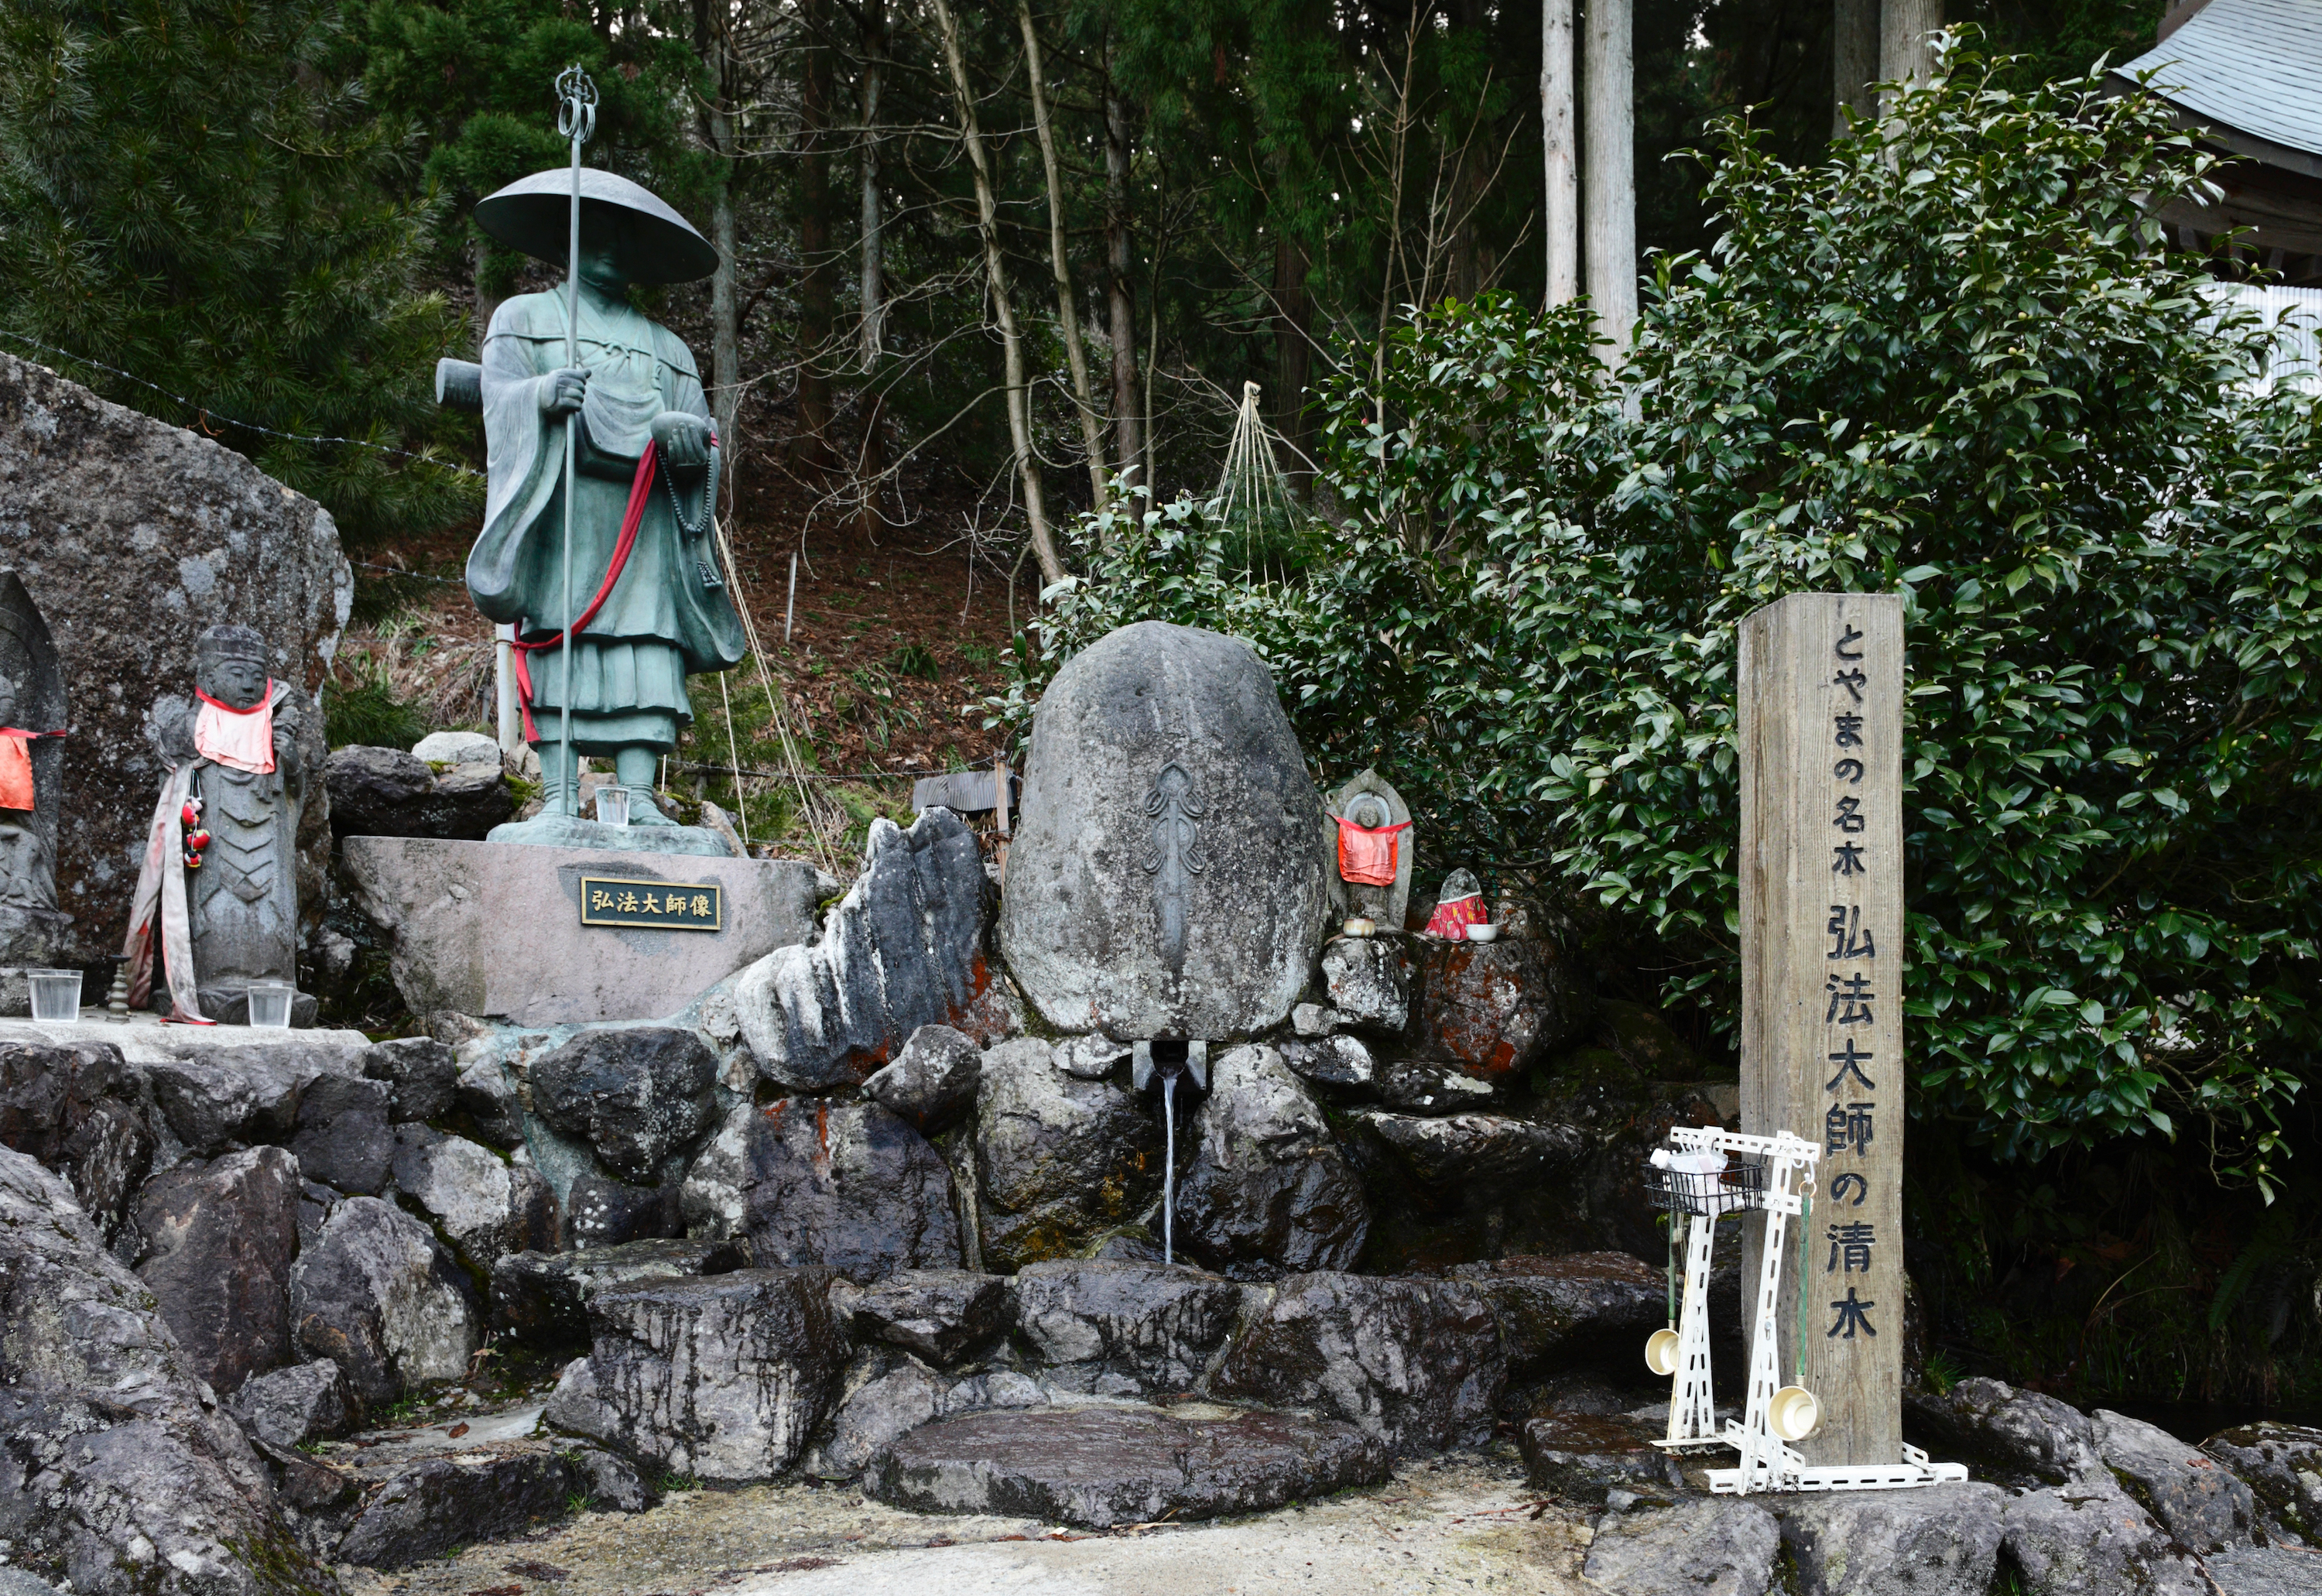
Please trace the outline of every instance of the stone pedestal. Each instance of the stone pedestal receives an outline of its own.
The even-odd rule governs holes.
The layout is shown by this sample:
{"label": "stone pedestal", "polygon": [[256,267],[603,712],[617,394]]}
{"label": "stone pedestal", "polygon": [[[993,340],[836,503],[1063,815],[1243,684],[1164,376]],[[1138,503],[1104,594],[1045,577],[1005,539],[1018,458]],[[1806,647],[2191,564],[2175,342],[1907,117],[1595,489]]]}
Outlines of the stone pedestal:
{"label": "stone pedestal", "polygon": [[70,953],[70,934],[75,917],[54,909],[14,906],[0,902],[0,956],[5,956],[9,963],[23,968],[49,967],[77,962],[64,956]]}
{"label": "stone pedestal", "polygon": [[493,827],[486,839],[492,844],[603,852],[644,853],[692,856],[731,857],[733,851],[724,837],[711,828],[674,825],[613,825],[585,818],[544,814],[525,821],[512,822]]}
{"label": "stone pedestal", "polygon": [[[200,989],[203,1015],[224,1027],[249,1027],[248,981],[236,980],[203,983]],[[299,990],[293,995],[289,1028],[303,1031],[314,1028],[320,1009],[316,995]],[[156,1013],[165,1013],[168,1008],[165,988]],[[85,986],[84,998],[91,995]]]}
{"label": "stone pedestal", "polygon": [[1412,942],[1420,979],[1412,1039],[1417,1057],[1452,1062],[1480,1080],[1514,1079],[1583,1035],[1593,1010],[1594,994],[1555,944],[1540,941],[1503,941],[1487,944],[1417,938]]}
{"label": "stone pedestal", "polygon": [[[213,1027],[181,1026],[175,1030],[188,1035],[209,1035],[213,1030],[229,1031],[241,1037],[253,1034],[248,1025],[246,990],[218,989],[214,1005],[205,1004],[205,1017],[216,1023]],[[120,1034],[105,1009],[112,973],[104,966],[84,968],[81,1031],[98,1026],[105,1039],[117,1039]],[[48,965],[19,966],[0,966],[0,1018],[12,1021],[27,1020],[31,1013],[29,979],[32,970]],[[301,1038],[321,1034],[362,1036],[361,1031],[318,1033],[314,1030],[319,1006],[315,995],[301,991],[294,996],[290,1028],[302,1034]],[[157,1008],[132,1011],[132,1019],[140,1026],[159,1026],[168,1008],[167,989],[156,983],[162,996]],[[253,1035],[261,1041],[283,1039],[281,1030],[258,1030]]]}
{"label": "stone pedestal", "polygon": [[[447,1010],[530,1026],[651,1019],[677,1012],[718,981],[779,948],[807,940],[813,933],[817,883],[815,867],[804,862],[352,835],[341,841],[341,867],[362,912],[393,935],[390,973],[415,1014]],[[657,886],[716,886],[717,912],[684,927],[583,923],[583,877],[617,879],[641,898]]]}
{"label": "stone pedestal", "polygon": [[0,904],[0,1016],[22,1017],[30,1014],[27,972],[32,969],[59,967],[59,953],[69,950],[73,917],[58,911]]}

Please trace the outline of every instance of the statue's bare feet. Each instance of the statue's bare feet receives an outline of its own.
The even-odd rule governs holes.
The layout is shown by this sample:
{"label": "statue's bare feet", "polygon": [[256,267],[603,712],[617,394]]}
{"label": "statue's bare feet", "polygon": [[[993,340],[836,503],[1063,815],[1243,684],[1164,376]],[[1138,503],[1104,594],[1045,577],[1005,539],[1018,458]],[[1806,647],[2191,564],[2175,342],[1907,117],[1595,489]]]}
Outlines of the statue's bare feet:
{"label": "statue's bare feet", "polygon": [[673,827],[678,824],[662,812],[649,795],[633,789],[631,793],[629,824],[633,826],[653,826]]}

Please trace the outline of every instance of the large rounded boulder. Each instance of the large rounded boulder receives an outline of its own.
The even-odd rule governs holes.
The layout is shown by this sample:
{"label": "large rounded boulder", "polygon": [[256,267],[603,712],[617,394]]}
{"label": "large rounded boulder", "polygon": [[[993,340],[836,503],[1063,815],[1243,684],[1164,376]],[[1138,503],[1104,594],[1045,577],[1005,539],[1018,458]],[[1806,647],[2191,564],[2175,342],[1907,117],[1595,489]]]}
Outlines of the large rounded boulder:
{"label": "large rounded boulder", "polygon": [[1129,1037],[1249,1035],[1279,1024],[1301,992],[1328,905],[1323,811],[1268,670],[1246,644],[1216,633],[1147,621],[1112,632],[1069,661],[1044,695],[1034,726],[1018,834],[1011,849],[1000,922],[1001,949],[1017,983],[1052,1026]]}

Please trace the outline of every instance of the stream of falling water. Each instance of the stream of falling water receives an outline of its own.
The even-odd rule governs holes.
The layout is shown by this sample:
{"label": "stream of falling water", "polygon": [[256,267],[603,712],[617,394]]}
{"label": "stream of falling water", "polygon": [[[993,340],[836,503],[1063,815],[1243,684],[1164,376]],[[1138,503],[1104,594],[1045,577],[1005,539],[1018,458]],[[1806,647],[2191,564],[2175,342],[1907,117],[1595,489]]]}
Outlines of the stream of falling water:
{"label": "stream of falling water", "polygon": [[1163,1094],[1166,1132],[1164,1208],[1165,1267],[1174,1263],[1174,1097],[1175,1073],[1164,1074]]}

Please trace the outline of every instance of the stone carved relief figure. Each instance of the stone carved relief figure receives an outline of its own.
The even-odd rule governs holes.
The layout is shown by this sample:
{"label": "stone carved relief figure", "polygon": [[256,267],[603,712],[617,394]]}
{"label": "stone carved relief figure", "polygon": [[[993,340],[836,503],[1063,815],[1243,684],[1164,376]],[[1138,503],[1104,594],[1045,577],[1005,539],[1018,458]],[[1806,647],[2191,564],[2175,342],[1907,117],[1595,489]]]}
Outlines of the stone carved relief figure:
{"label": "stone carved relief figure", "polygon": [[1199,822],[1207,813],[1188,771],[1173,761],[1157,774],[1144,800],[1144,812],[1152,818],[1151,844],[1139,862],[1140,870],[1155,877],[1158,944],[1165,965],[1174,973],[1183,973],[1187,944],[1186,902],[1193,877],[1203,873],[1207,862],[1199,846]]}
{"label": "stone carved relief figure", "polygon": [[0,907],[54,911],[54,855],[40,830],[31,823],[32,816],[16,811],[0,812]]}
{"label": "stone carved relief figure", "polygon": [[61,666],[45,622],[14,571],[0,571],[0,966],[45,962],[71,917],[58,911],[54,883],[55,852],[62,796],[62,736],[68,717]]}
{"label": "stone carved relief figure", "polygon": [[20,712],[26,696],[22,688],[30,675],[28,659],[14,633],[0,637],[0,907],[54,910],[53,862],[54,795],[46,813],[37,800],[37,781],[32,767],[30,740],[8,734],[21,729]]}
{"label": "stone carved relief figure", "polygon": [[[300,698],[269,675],[266,641],[246,626],[223,625],[206,630],[197,644],[195,702],[171,698],[157,705],[151,733],[155,748],[170,769],[156,814],[130,934],[133,1000],[142,1001],[151,989],[153,932],[158,925],[168,985],[166,1007],[179,1018],[244,1023],[248,985],[255,980],[295,981],[297,929],[296,839],[310,775],[299,746]],[[293,1023],[310,1022],[314,1000],[302,993]]]}

